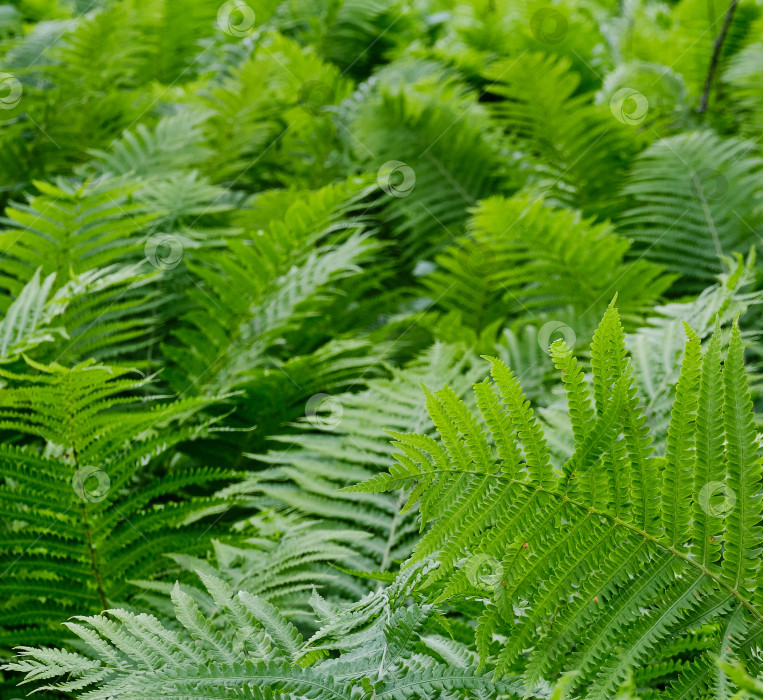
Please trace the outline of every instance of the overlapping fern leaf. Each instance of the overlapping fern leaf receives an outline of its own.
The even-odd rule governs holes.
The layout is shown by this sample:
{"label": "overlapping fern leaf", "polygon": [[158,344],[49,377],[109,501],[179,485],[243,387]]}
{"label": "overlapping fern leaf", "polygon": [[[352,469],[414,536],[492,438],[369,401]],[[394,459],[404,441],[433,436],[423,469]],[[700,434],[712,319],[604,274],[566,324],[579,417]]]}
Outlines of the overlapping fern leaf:
{"label": "overlapping fern leaf", "polygon": [[640,140],[628,132],[628,127],[616,118],[607,106],[593,103],[593,93],[579,93],[580,74],[571,69],[571,60],[541,53],[524,52],[520,55],[494,63],[485,72],[485,78],[490,82],[486,89],[497,98],[490,103],[491,111],[497,121],[517,145],[521,160],[519,176],[525,185],[532,188],[551,200],[588,211],[593,204],[599,212],[606,209],[611,195],[606,192],[625,172],[627,155],[638,150]]}
{"label": "overlapping fern leaf", "polygon": [[[229,237],[222,249],[195,256],[189,250],[184,263],[199,282],[187,292],[190,303],[180,325],[173,333],[175,340],[164,347],[165,354],[180,371],[170,368],[170,379],[179,389],[193,387],[195,392],[228,389],[246,381],[248,375],[256,375],[259,367],[272,365],[268,353],[275,345],[287,343],[291,332],[299,330],[304,338],[312,317],[336,313],[337,320],[354,298],[340,291],[344,280],[358,276],[364,264],[370,264],[379,245],[368,236],[368,219],[362,215],[363,199],[368,193],[366,182],[347,182],[312,193],[305,202],[288,198],[287,208],[277,219],[268,221],[269,236],[260,229],[253,230],[244,238]],[[302,345],[299,354],[308,354]],[[312,350],[319,344],[314,338]]]}
{"label": "overlapping fern leaf", "polygon": [[493,197],[483,200],[475,209],[469,224],[469,236],[460,238],[435,259],[439,268],[422,279],[432,299],[445,310],[461,313],[468,324],[479,330],[504,318],[508,310],[519,316],[534,313],[553,313],[569,307],[581,328],[585,325],[584,317],[593,317],[592,328],[600,317],[615,287],[623,290],[620,300],[623,316],[634,325],[643,312],[652,306],[673,280],[657,265],[647,260],[627,261],[626,256],[631,245],[607,224],[598,224],[574,211],[552,208],[542,201],[523,195],[516,195],[511,198]]}
{"label": "overlapping fern leaf", "polygon": [[[79,638],[87,651],[83,653],[52,649],[20,648],[18,657],[3,668],[25,673],[28,682],[42,682],[41,688],[79,693],[91,699],[119,697],[124,699],[202,697],[218,700],[241,697],[321,699],[383,698],[399,700],[437,696],[459,698],[519,698],[523,687],[517,679],[495,680],[475,668],[443,663],[433,654],[411,649],[418,629],[432,613],[431,606],[406,602],[426,568],[418,565],[387,587],[342,610],[325,606],[318,597],[313,602],[327,623],[309,641],[267,601],[257,595],[234,589],[221,579],[201,571],[199,575],[216,608],[213,616],[205,615],[189,594],[176,585],[171,594],[176,624],[169,626],[151,615],[112,609],[105,615],[75,618],[64,626]],[[326,659],[328,651],[341,654]]]}
{"label": "overlapping fern leaf", "polygon": [[184,526],[219,501],[193,497],[198,485],[221,483],[228,475],[220,469],[189,469],[180,464],[168,469],[166,461],[178,444],[208,432],[210,424],[192,417],[209,401],[193,399],[147,406],[133,395],[147,381],[131,378],[130,371],[85,363],[70,369],[54,364],[47,367],[28,360],[27,375],[1,370],[0,413],[2,480],[0,484],[0,510],[3,524],[0,530],[0,587],[4,591],[0,612],[0,643],[3,647],[61,638],[60,620],[76,612],[97,612],[128,596],[130,578],[149,577],[161,567],[156,557],[164,551],[200,550],[200,526]]}
{"label": "overlapping fern leaf", "polygon": [[[461,346],[436,344],[403,369],[395,370],[390,378],[373,378],[364,391],[334,395],[321,394],[309,405],[296,433],[271,437],[274,445],[283,445],[283,449],[273,448],[265,455],[249,454],[255,463],[269,468],[252,471],[243,480],[223,491],[226,498],[234,497],[243,505],[257,511],[273,509],[290,511],[304,523],[317,523],[340,536],[353,554],[352,563],[342,562],[343,568],[370,572],[386,580],[409,555],[416,540],[418,528],[413,514],[402,515],[398,498],[376,494],[359,495],[337,492],[342,488],[375,475],[391,466],[393,449],[388,440],[388,432],[404,430],[412,425],[421,431],[429,428],[420,384],[433,386],[444,378],[458,391],[465,394],[476,376],[474,356]],[[341,575],[337,569],[327,597],[361,593],[362,587],[349,575]],[[326,572],[315,570],[316,585]],[[256,525],[260,520],[256,515],[251,522]]]}
{"label": "overlapping fern leaf", "polygon": [[751,143],[735,138],[724,138],[706,130],[678,135],[655,142],[636,161],[624,190],[628,203],[620,222],[623,233],[637,241],[636,252],[685,277],[684,286],[696,292],[722,270],[721,258],[736,253],[746,253],[750,246],[757,243],[761,220],[759,205],[760,191],[758,174],[762,163]]}
{"label": "overlapping fern leaf", "polygon": [[[760,459],[739,329],[734,325],[725,363],[721,363],[719,335],[713,335],[703,355],[697,335],[689,329],[663,458],[656,458],[616,308],[609,306],[591,344],[592,382],[587,381],[580,364],[561,340],[550,348],[566,389],[575,440],[574,451],[564,463],[552,465],[548,444],[513,372],[500,361],[491,360],[492,380],[474,385],[479,413],[472,413],[449,388],[428,396],[428,407],[440,439],[414,434],[396,434],[399,452],[392,470],[350,490],[362,492],[409,490],[407,508],[418,501],[423,523],[430,525],[414,549],[412,562],[434,556],[439,564],[426,580],[433,600],[485,593],[464,564],[475,557],[495,562],[495,577],[476,635],[482,657],[494,657],[496,677],[522,667],[527,684],[566,671],[577,671],[573,684],[587,698],[610,698],[627,673],[645,660],[649,652],[680,630],[711,624],[719,640],[730,635],[739,649],[762,622],[758,557],[763,540]],[[707,694],[713,682],[713,673],[695,681]],[[695,666],[682,671],[692,680]]]}

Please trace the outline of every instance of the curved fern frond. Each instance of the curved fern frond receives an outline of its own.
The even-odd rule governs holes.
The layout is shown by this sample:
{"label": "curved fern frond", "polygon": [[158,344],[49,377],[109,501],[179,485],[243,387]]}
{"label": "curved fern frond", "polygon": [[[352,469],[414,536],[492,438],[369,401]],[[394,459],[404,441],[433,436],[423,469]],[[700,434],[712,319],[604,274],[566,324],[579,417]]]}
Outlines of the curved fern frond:
{"label": "curved fern frond", "polygon": [[139,206],[129,201],[131,195],[137,188],[137,184],[114,181],[79,185],[61,182],[56,185],[40,182],[35,185],[41,193],[26,204],[17,204],[7,208],[4,223],[11,226],[0,233],[0,250],[4,254],[0,264],[0,287],[14,294],[32,277],[38,266],[44,275],[56,273],[56,288],[61,287],[71,276],[117,262],[135,262],[143,251],[143,241],[140,233],[155,216],[142,213]]}
{"label": "curved fern frond", "polygon": [[[590,415],[583,382],[561,340],[552,349],[565,374],[578,437],[568,465],[551,465],[542,432],[511,371],[499,361],[491,360],[493,378],[501,400],[484,401],[488,387],[475,385],[479,414],[472,414],[446,389],[432,396],[428,407],[440,434],[439,442],[425,442],[416,434],[396,436],[400,455],[390,471],[348,491],[374,493],[409,488],[421,503],[422,523],[430,525],[416,546],[411,562],[433,555],[440,565],[426,579],[432,595],[441,600],[479,591],[467,561],[476,556],[494,561],[499,573],[476,634],[482,657],[497,652],[496,677],[520,666],[529,685],[551,673],[576,670],[575,684],[587,698],[608,698],[652,649],[679,628],[699,619],[719,624],[739,613],[751,626],[763,623],[752,559],[757,555],[761,533],[760,467],[739,332],[735,324],[724,372],[725,392],[720,385],[719,341],[715,339],[700,363],[698,339],[692,332],[687,343],[668,438],[666,458],[655,459],[617,312],[610,306],[592,342],[593,392],[597,416],[585,426],[579,416]],[[711,465],[719,481],[706,481],[697,459]],[[688,542],[683,528],[692,520],[701,528]],[[703,560],[694,553],[709,544],[713,554]],[[701,522],[715,521],[709,542]],[[712,379],[712,390],[700,387],[697,411],[696,384],[706,385]]]}
{"label": "curved fern frond", "polygon": [[607,105],[593,104],[594,93],[578,94],[580,75],[572,70],[570,59],[546,54],[524,52],[518,56],[494,62],[485,73],[489,92],[499,98],[489,103],[492,115],[519,148],[519,176],[526,185],[551,201],[582,209],[587,212],[595,208],[600,215],[602,207],[606,210],[610,196],[607,191],[625,173],[628,155],[634,153],[640,143],[625,124],[615,118]]}

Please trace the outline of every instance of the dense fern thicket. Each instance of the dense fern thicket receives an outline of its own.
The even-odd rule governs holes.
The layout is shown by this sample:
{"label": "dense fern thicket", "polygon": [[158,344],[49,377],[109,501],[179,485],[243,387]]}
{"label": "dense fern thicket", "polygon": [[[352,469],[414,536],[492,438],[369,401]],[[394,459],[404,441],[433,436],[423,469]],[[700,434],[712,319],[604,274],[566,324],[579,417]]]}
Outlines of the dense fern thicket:
{"label": "dense fern thicket", "polygon": [[0,697],[109,698],[357,698],[362,699],[735,700],[763,697],[763,473],[759,435],[763,210],[763,8],[757,0],[625,0],[144,0],[11,0],[0,11]]}

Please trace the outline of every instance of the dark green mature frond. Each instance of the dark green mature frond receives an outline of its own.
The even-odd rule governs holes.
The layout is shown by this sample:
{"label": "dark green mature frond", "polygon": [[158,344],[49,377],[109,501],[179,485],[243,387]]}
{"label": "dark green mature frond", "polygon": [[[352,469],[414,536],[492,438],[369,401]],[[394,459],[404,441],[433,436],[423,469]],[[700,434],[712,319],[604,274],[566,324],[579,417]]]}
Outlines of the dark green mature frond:
{"label": "dark green mature frond", "polygon": [[374,90],[361,101],[350,125],[352,147],[369,170],[375,173],[385,196],[383,218],[393,228],[402,254],[409,264],[418,256],[428,256],[448,242],[448,237],[458,235],[471,207],[482,197],[494,193],[500,183],[502,166],[498,140],[484,110],[447,72],[435,64],[427,65],[424,75],[419,77],[419,90],[409,90],[405,81],[409,72],[415,75],[417,63],[378,81]]}
{"label": "dark green mature frond", "polygon": [[[700,362],[698,337],[689,333],[664,458],[656,460],[616,310],[610,306],[592,342],[593,387],[588,389],[561,340],[552,349],[565,377],[576,437],[574,452],[565,464],[552,465],[542,431],[510,368],[491,359],[494,388],[485,383],[474,386],[480,414],[472,414],[447,388],[429,398],[429,411],[441,437],[435,442],[414,434],[397,436],[398,462],[390,470],[351,490],[370,493],[412,488],[411,500],[421,500],[422,524],[430,524],[414,550],[413,563],[433,555],[440,565],[427,577],[435,598],[442,600],[487,590],[479,586],[468,563],[474,556],[492,561],[498,572],[476,635],[482,657],[497,653],[496,676],[523,666],[527,684],[567,669],[579,672],[573,683],[589,698],[610,698],[627,673],[676,630],[703,621],[721,625],[736,614],[756,629],[763,619],[753,561],[758,555],[761,535],[760,467],[739,331],[735,324],[721,383],[718,336]],[[595,399],[596,417],[591,417],[590,396]],[[695,528],[691,537],[685,533],[691,521]]]}
{"label": "dark green mature frond", "polygon": [[571,70],[571,60],[547,54],[524,52],[518,56],[493,63],[485,73],[485,78],[490,81],[487,89],[500,99],[489,103],[492,114],[519,149],[521,162],[519,176],[525,185],[552,201],[589,211],[594,207],[606,207],[613,186],[627,169],[625,156],[638,148],[638,138],[629,131],[629,126],[616,118],[608,105],[593,104],[593,93],[579,94],[580,74]]}
{"label": "dark green mature frond", "polygon": [[[60,620],[75,612],[98,611],[128,596],[130,578],[148,577],[161,568],[156,555],[169,549],[199,549],[197,528],[183,527],[189,518],[220,501],[192,499],[184,495],[188,489],[225,480],[228,473],[211,469],[157,469],[157,465],[181,442],[206,432],[205,423],[191,419],[206,402],[189,400],[144,407],[132,395],[147,381],[130,379],[129,371],[86,363],[69,370],[57,365],[46,367],[29,361],[36,374],[18,375],[0,369],[4,386],[0,390],[0,427],[7,441],[0,449],[2,468],[0,503],[3,525],[0,535],[0,586],[5,594],[0,610],[0,642],[3,647],[61,638]],[[23,435],[32,439],[23,448],[12,444]]]}
{"label": "dark green mature frond", "polygon": [[755,155],[752,144],[735,138],[725,138],[705,131],[682,134],[655,142],[637,159],[623,192],[629,199],[629,206],[622,214],[620,224],[623,232],[639,244],[634,251],[689,279],[687,286],[694,290],[722,271],[721,256],[729,257],[735,252],[745,254],[757,240],[755,232],[762,222],[756,200],[760,190],[758,175],[762,160]]}
{"label": "dark green mature frond", "polygon": [[570,306],[577,319],[583,316],[599,318],[616,288],[622,290],[617,300],[625,317],[632,323],[647,309],[651,307],[674,279],[662,274],[662,268],[646,260],[630,262],[625,259],[631,244],[615,233],[609,224],[598,224],[574,211],[552,208],[527,196],[517,195],[511,198],[493,197],[483,200],[475,209],[469,225],[470,236],[458,240],[436,258],[438,269],[423,279],[431,298],[448,311],[461,311],[465,321],[478,330],[505,317],[508,309],[517,314],[555,312]]}
{"label": "dark green mature frond", "polygon": [[41,194],[31,198],[28,203],[19,203],[7,208],[3,222],[9,227],[0,233],[0,288],[16,295],[39,266],[44,274],[56,273],[56,288],[61,287],[71,276],[117,262],[134,262],[142,256],[144,243],[140,233],[154,217],[141,212],[140,207],[128,200],[137,187],[135,184],[109,180],[102,183],[69,184],[62,181],[55,185],[39,182],[35,184]]}

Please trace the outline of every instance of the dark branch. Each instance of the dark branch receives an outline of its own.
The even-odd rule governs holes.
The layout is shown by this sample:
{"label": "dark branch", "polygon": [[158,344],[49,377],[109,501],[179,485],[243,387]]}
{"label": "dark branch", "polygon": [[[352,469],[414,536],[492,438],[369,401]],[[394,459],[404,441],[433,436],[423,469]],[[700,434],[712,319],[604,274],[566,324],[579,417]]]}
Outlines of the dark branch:
{"label": "dark branch", "polygon": [[731,2],[725,16],[723,25],[720,32],[715,40],[713,48],[713,52],[705,83],[704,90],[700,104],[697,111],[700,113],[706,112],[712,84],[718,65],[721,53],[722,47],[731,24],[738,0],[731,0]]}

